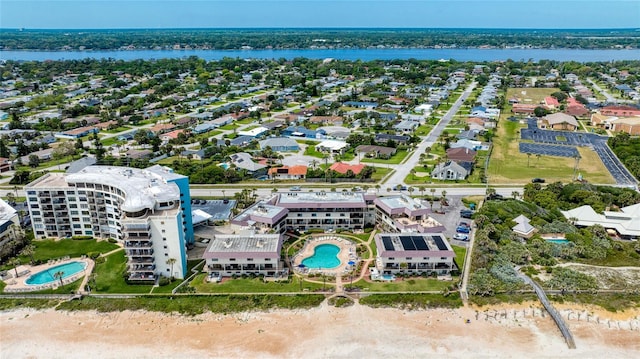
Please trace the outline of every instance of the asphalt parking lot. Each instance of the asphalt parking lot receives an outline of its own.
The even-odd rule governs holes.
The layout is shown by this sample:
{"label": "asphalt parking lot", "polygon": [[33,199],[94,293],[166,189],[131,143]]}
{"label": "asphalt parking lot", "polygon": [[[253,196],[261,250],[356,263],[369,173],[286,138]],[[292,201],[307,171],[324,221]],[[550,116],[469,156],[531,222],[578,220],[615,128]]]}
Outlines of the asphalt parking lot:
{"label": "asphalt parking lot", "polygon": [[520,142],[519,145],[519,151],[522,153],[528,153],[536,155],[538,154],[548,156],[552,156],[569,157],[573,158],[579,155],[577,148],[572,146],[566,146],[552,145],[533,143],[524,143]]}
{"label": "asphalt parking lot", "polygon": [[[462,241],[454,240],[453,236],[456,232],[456,228],[460,222],[465,222],[471,224],[473,220],[460,217],[460,210],[467,207],[461,202],[462,196],[447,196],[449,206],[442,207],[444,214],[434,213],[430,215],[443,225],[446,229],[444,233],[451,244],[467,247],[468,245],[468,241]],[[439,203],[434,202],[433,207],[434,211],[439,211],[441,208]],[[429,206],[429,202],[424,201],[425,205]]]}

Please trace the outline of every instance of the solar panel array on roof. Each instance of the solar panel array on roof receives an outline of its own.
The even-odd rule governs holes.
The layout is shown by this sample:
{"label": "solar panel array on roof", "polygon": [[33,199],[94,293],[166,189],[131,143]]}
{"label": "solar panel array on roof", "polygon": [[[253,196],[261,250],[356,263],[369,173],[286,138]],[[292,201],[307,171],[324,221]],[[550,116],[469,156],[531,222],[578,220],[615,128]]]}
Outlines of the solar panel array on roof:
{"label": "solar panel array on roof", "polygon": [[439,250],[448,250],[448,249],[441,236],[434,236],[432,237],[436,244]]}
{"label": "solar panel array on roof", "polygon": [[394,250],[394,246],[393,246],[391,238],[387,236],[383,236],[382,239],[385,250]]}
{"label": "solar panel array on roof", "polygon": [[411,237],[415,245],[417,250],[429,250],[429,248],[423,237],[419,236],[413,236]]}
{"label": "solar panel array on roof", "polygon": [[416,250],[416,248],[410,236],[400,236],[399,238],[405,251],[411,251]]}

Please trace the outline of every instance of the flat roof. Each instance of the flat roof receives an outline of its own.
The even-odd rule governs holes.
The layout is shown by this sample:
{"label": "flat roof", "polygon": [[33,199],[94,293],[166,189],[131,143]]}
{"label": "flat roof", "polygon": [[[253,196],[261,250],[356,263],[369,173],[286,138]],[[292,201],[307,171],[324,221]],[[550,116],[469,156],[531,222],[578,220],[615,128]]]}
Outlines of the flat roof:
{"label": "flat roof", "polygon": [[134,212],[145,209],[154,209],[157,202],[180,201],[180,192],[178,186],[174,183],[168,183],[167,178],[171,179],[177,176],[173,173],[165,171],[161,166],[147,170],[133,168],[113,166],[88,166],[77,172],[68,174],[51,173],[36,180],[24,187],[28,189],[68,188],[70,183],[90,183],[110,186],[118,188],[125,193],[125,200],[121,207],[123,211]]}
{"label": "flat roof", "polygon": [[275,223],[286,215],[287,211],[285,208],[266,203],[267,202],[259,202],[245,210],[233,219],[231,223],[242,225],[249,225],[251,221],[270,224],[274,224]]}
{"label": "flat roof", "polygon": [[383,257],[387,256],[410,257],[417,256],[456,257],[454,252],[443,233],[420,233],[410,232],[408,233],[380,233],[375,235],[375,239],[379,256]]}
{"label": "flat roof", "polygon": [[363,193],[347,191],[345,192],[322,192],[293,192],[281,193],[277,201],[277,205],[286,208],[362,208],[366,207],[366,202]]}
{"label": "flat roof", "polygon": [[409,216],[428,215],[429,208],[423,204],[418,200],[403,194],[401,195],[397,195],[381,197],[378,197],[374,200],[377,205],[383,209],[389,214],[397,214],[404,213]]}
{"label": "flat roof", "polygon": [[203,256],[205,259],[216,258],[230,258],[233,256],[246,256],[258,254],[258,257],[265,257],[265,254],[274,254],[279,256],[282,238],[279,234],[257,234],[249,231],[249,233],[231,234],[216,234],[211,240]]}

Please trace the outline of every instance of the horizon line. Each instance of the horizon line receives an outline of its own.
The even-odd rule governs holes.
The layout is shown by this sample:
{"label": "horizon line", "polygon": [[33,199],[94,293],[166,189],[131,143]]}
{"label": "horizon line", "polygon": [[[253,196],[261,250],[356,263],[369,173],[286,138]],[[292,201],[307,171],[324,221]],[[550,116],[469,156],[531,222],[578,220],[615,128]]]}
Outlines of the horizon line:
{"label": "horizon line", "polygon": [[75,31],[79,30],[90,31],[119,30],[123,31],[130,30],[287,30],[291,29],[304,30],[389,30],[393,29],[398,30],[542,30],[546,31],[553,30],[630,30],[640,32],[640,27],[618,27],[588,28],[552,28],[520,27],[395,27],[391,26],[387,27],[324,27],[320,26],[314,27],[299,27],[294,26],[290,27],[124,27],[102,28],[42,28],[20,27],[4,28],[0,26],[0,31],[6,31],[10,30],[21,31],[29,30],[44,31]]}

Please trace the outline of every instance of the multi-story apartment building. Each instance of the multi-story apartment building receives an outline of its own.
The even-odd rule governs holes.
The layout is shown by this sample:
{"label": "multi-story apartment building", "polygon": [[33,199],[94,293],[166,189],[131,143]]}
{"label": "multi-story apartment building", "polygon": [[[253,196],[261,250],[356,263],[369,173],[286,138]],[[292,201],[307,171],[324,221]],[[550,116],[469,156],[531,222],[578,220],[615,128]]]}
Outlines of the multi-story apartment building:
{"label": "multi-story apartment building", "polygon": [[322,192],[292,192],[277,194],[268,200],[257,203],[243,212],[232,220],[231,224],[243,229],[251,228],[263,231],[269,231],[277,233],[283,233],[287,230],[305,231],[311,229],[321,229],[328,231],[340,229],[351,230],[362,230],[366,226],[373,226],[375,222],[375,214],[373,206],[374,195],[370,195],[359,192]]}
{"label": "multi-story apartment building", "polygon": [[2,199],[0,199],[0,249],[8,242],[16,238],[16,230],[20,230],[20,223],[18,214],[16,210]]}
{"label": "multi-story apartment building", "polygon": [[457,267],[454,262],[455,253],[443,234],[410,233],[378,233],[374,238],[377,250],[376,266],[379,271],[384,274],[396,274],[400,273],[417,274],[427,273],[448,274]]}
{"label": "multi-story apartment building", "polygon": [[186,244],[193,240],[193,229],[191,224],[190,195],[188,188],[188,178],[174,173],[169,168],[154,166],[144,170],[124,167],[104,166],[89,166],[77,172],[68,174],[49,173],[27,185],[25,189],[35,238],[86,236],[114,239],[123,243],[128,264],[129,280],[153,280],[160,276],[183,278],[186,271]]}
{"label": "multi-story apartment building", "polygon": [[244,233],[233,235],[215,235],[209,244],[203,256],[206,261],[208,271],[216,276],[228,276],[248,274],[271,276],[271,277],[281,275],[286,270],[280,256],[283,240],[281,234],[257,234],[253,232],[242,232]]}
{"label": "multi-story apartment building", "polygon": [[375,207],[375,222],[381,231],[394,232],[417,232],[421,233],[426,232],[437,232],[444,231],[444,227],[439,223],[429,216],[429,208],[427,207],[418,200],[406,195],[392,195],[394,196],[379,197],[374,199]]}

